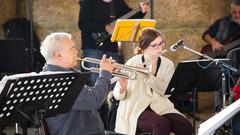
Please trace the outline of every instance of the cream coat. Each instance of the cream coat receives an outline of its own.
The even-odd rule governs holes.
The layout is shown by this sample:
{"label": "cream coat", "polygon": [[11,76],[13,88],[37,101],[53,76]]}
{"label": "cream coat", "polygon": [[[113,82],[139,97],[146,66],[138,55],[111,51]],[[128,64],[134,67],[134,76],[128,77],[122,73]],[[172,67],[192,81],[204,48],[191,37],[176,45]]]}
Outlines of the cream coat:
{"label": "cream coat", "polygon": [[[151,109],[157,113],[157,114],[162,115],[168,113],[179,113],[174,107],[174,106],[164,94],[167,87],[174,72],[174,65],[168,58],[161,56],[161,64],[156,77],[151,74],[148,80],[144,79],[143,75],[138,74],[137,80],[129,80],[128,83],[127,90],[123,93],[121,95],[119,91],[121,86],[117,83],[114,89],[113,93],[115,98],[120,101],[117,113],[115,131],[121,133],[129,135],[135,135],[137,124],[138,118],[143,111],[150,105]],[[141,61],[142,54],[134,57],[127,61],[126,65],[130,65],[135,66],[142,64],[142,59]],[[150,91],[152,87],[153,91]]]}

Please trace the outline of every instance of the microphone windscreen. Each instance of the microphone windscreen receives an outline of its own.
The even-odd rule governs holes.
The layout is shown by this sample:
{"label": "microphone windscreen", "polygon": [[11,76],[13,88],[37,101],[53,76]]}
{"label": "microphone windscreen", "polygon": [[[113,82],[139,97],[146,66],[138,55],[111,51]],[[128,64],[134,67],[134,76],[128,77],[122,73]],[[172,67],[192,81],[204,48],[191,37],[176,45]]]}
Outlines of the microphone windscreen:
{"label": "microphone windscreen", "polygon": [[174,52],[178,49],[174,46],[176,45],[171,45],[170,47],[170,51],[173,52]]}

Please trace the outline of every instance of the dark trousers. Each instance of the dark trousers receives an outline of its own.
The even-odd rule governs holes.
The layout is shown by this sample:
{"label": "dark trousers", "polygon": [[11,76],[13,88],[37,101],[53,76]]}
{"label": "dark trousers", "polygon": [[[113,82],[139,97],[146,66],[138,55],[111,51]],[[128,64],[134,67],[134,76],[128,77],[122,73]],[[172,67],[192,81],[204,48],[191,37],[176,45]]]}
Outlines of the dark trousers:
{"label": "dark trousers", "polygon": [[138,119],[137,127],[138,131],[148,131],[152,132],[152,135],[169,135],[171,131],[172,132],[176,134],[174,135],[192,135],[193,131],[193,128],[189,121],[181,115],[179,114],[174,113],[170,113],[162,115],[159,115],[154,112],[148,107],[140,116]]}

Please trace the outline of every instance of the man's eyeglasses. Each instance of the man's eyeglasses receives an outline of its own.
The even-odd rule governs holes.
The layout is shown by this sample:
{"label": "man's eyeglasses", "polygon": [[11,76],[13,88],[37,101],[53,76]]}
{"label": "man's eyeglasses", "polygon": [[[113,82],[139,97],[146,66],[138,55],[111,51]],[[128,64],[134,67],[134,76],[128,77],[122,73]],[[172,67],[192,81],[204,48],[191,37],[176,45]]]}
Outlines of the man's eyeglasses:
{"label": "man's eyeglasses", "polygon": [[164,46],[166,43],[167,42],[163,40],[158,44],[148,45],[154,48],[157,47]]}

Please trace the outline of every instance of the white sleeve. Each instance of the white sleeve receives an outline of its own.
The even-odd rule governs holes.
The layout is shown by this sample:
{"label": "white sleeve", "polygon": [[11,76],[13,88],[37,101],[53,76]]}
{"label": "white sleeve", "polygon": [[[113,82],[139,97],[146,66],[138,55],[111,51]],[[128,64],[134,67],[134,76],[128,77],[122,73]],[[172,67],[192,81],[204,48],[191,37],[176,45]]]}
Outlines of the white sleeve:
{"label": "white sleeve", "polygon": [[117,82],[114,88],[113,92],[113,96],[114,96],[116,100],[121,100],[125,98],[126,92],[125,90],[123,93],[120,93],[120,86],[119,82]]}

